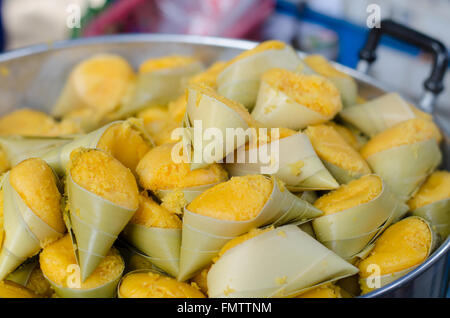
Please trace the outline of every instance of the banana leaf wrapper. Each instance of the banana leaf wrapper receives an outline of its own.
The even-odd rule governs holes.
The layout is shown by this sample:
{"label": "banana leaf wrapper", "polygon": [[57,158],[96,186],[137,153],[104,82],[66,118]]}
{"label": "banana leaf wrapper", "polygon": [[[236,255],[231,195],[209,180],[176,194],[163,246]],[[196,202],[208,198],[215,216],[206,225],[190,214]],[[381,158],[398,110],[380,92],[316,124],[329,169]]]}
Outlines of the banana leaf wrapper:
{"label": "banana leaf wrapper", "polygon": [[323,164],[332,175],[339,183],[340,184],[346,184],[351,181],[357,179],[358,179],[364,175],[364,173],[348,170],[350,169],[345,169],[334,164],[326,160],[322,160]]}
{"label": "banana leaf wrapper", "polygon": [[[279,153],[278,158],[269,163],[265,163],[261,162],[251,163],[252,150],[245,150],[245,145],[241,148],[237,150],[238,156],[240,151],[244,152],[245,163],[228,163],[233,157],[229,156],[226,160],[226,168],[231,176],[241,176],[251,174],[266,174],[275,176],[285,183],[288,189],[295,192],[307,190],[329,190],[337,188],[339,185],[323,164],[314,150],[308,137],[304,133],[299,133],[259,146],[255,151],[265,154]],[[276,169],[277,161],[278,159],[278,169]]]}
{"label": "banana leaf wrapper", "polygon": [[119,283],[123,273],[122,271],[116,278],[109,282],[103,285],[93,288],[89,289],[73,288],[65,287],[55,283],[48,278],[44,275],[47,280],[55,291],[56,295],[62,298],[115,298],[117,295],[117,287]]}
{"label": "banana leaf wrapper", "polygon": [[30,278],[33,271],[38,265],[38,260],[36,259],[31,259],[30,261],[26,261],[21,265],[13,272],[9,274],[6,278],[6,280],[14,282],[24,287],[28,284]]}
{"label": "banana leaf wrapper", "polygon": [[115,242],[115,246],[119,251],[123,258],[125,263],[125,267],[124,274],[131,272],[131,271],[148,269],[159,272],[163,274],[167,274],[164,271],[157,267],[151,262],[150,257],[144,254],[121,237]]}
{"label": "banana leaf wrapper", "polygon": [[81,271],[81,280],[84,282],[92,273],[109,251],[119,234],[125,227],[136,211],[118,205],[103,198],[81,187],[73,179],[69,172],[66,178],[66,188],[68,200],[68,212],[66,209],[65,218],[66,224],[74,246],[76,259]]}
{"label": "banana leaf wrapper", "polygon": [[309,235],[313,238],[317,238],[315,236],[314,230],[312,226],[311,222],[305,222],[307,223],[303,223],[298,226],[302,231]]}
{"label": "banana leaf wrapper", "polygon": [[399,201],[393,193],[392,194],[383,182],[383,187],[381,193],[370,201],[366,203],[335,213],[317,218],[312,221],[315,235],[318,240],[327,247],[346,260],[350,260],[372,243],[384,229],[406,213],[409,209],[404,203]]}
{"label": "banana leaf wrapper", "polygon": [[5,239],[0,254],[0,280],[4,279],[27,259],[37,254],[45,244],[54,241],[63,236],[64,233],[57,232],[36,215],[26,204],[10,183],[9,178],[9,171],[3,180],[4,212],[4,223]]}
{"label": "banana leaf wrapper", "polygon": [[153,143],[151,139],[144,130],[141,125],[141,121],[133,118],[131,118],[125,121],[115,121],[105,125],[98,129],[85,135],[81,136],[70,142],[53,149],[42,155],[42,159],[46,161],[53,169],[60,176],[65,174],[66,167],[69,162],[72,151],[79,148],[96,148],[101,138],[107,129],[116,124],[121,123],[127,123],[129,124],[140,133],[144,140],[146,140],[149,144],[153,146]]}
{"label": "banana leaf wrapper", "polygon": [[214,186],[219,183],[211,183],[213,184],[208,184],[199,186],[183,188],[179,189],[168,189],[158,190],[154,191],[155,195],[161,200],[175,191],[181,191],[182,194],[187,203],[188,204],[193,201],[196,197],[208,189]]}
{"label": "banana leaf wrapper", "polygon": [[393,193],[397,195],[399,199],[406,202],[417,190],[419,186],[423,183],[427,176],[441,163],[442,155],[438,145],[435,139],[430,139],[412,144],[399,146],[376,153],[368,157],[366,160],[374,173],[380,176]]}
{"label": "banana leaf wrapper", "polygon": [[262,81],[259,90],[255,106],[251,114],[258,121],[264,124],[265,127],[284,127],[296,130],[302,129],[309,125],[318,124],[331,120],[334,116],[327,116],[313,110],[299,103],[283,92],[274,88],[264,81]]}
{"label": "banana leaf wrapper", "polygon": [[304,191],[302,192],[297,194],[297,196],[301,199],[306,201],[312,204],[318,199],[318,196],[316,192],[314,191]]}
{"label": "banana leaf wrapper", "polygon": [[410,106],[396,93],[390,93],[365,103],[344,108],[340,113],[342,119],[358,128],[362,132],[371,137],[399,123],[416,117]]}
{"label": "banana leaf wrapper", "polygon": [[181,251],[180,254],[180,267],[178,280],[183,281],[192,277],[200,270],[207,266],[218,253],[223,246],[230,240],[249,231],[250,229],[268,225],[272,225],[277,226],[289,223],[293,223],[300,224],[308,221],[323,214],[324,213],[307,202],[302,200],[285,189],[280,189],[277,181],[273,180],[273,190],[269,198],[264,206],[256,217],[247,221],[235,221],[221,220],[191,212],[186,207],[184,210]]}
{"label": "banana leaf wrapper", "polygon": [[327,77],[327,79],[331,81],[336,87],[339,90],[344,108],[350,107],[357,103],[358,89],[356,81],[350,77]]}
{"label": "banana leaf wrapper", "polygon": [[[380,276],[380,284],[379,288],[383,287],[400,278],[413,270],[421,264],[418,264],[403,270],[383,275]],[[418,217],[427,224],[430,230],[431,236],[431,241],[430,248],[425,259],[426,260],[434,250],[437,246],[439,242],[439,238],[437,234],[434,230],[431,224],[424,219],[420,217],[416,216],[411,217]],[[367,278],[360,278],[359,281],[362,290],[367,292],[363,292],[363,294],[367,293],[376,289],[377,288],[369,287],[369,283],[371,286],[373,282],[373,278],[369,277]]]}
{"label": "banana leaf wrapper", "polygon": [[6,154],[11,166],[15,166],[22,161],[34,157],[40,157],[52,149],[68,143],[73,140],[76,136],[52,137],[17,136],[6,136],[4,137],[0,137],[0,147]]}
{"label": "banana leaf wrapper", "polygon": [[218,75],[217,80],[219,94],[231,99],[239,102],[251,110],[255,104],[260,84],[260,78],[264,72],[272,68],[280,68],[292,71],[302,71],[302,65],[307,73],[306,67],[297,54],[291,47],[287,46],[279,50],[267,50],[241,59],[233,63],[227,67]]}
{"label": "banana leaf wrapper", "polygon": [[[185,133],[186,147],[192,147],[194,153],[191,159],[191,169],[203,168],[212,163],[221,161],[228,153],[232,153],[235,149],[244,144],[249,140],[250,136],[245,132],[249,127],[248,123],[235,111],[220,101],[214,98],[205,95],[192,88],[188,88],[187,110],[183,124]],[[212,128],[220,130],[223,139],[210,141],[204,139],[203,134],[208,128]],[[226,132],[227,128],[242,128],[242,131],[238,138],[226,138]],[[211,149],[215,149],[216,144],[221,151],[213,154],[206,161],[203,154],[206,148]],[[200,121],[203,129],[204,130],[200,130],[201,135],[196,138],[196,132],[195,121]],[[201,150],[202,158],[196,158],[195,152]],[[236,143],[234,139],[238,139]]]}
{"label": "banana leaf wrapper", "polygon": [[128,242],[146,255],[148,260],[156,266],[173,277],[177,277],[179,269],[179,264],[181,240],[181,229],[172,229],[152,227],[146,227],[141,225],[129,223],[125,228],[123,232],[123,236]]}
{"label": "banana leaf wrapper", "polygon": [[238,245],[227,251],[212,265],[207,278],[209,296],[214,298],[219,297],[244,297],[248,298],[263,297],[292,297],[313,288],[357,273],[358,269],[341,258],[294,225],[287,225],[259,235]]}
{"label": "banana leaf wrapper", "polygon": [[156,269],[152,269],[148,268],[150,269],[137,269],[129,272],[124,275],[123,276],[120,281],[117,287],[117,297],[119,298],[123,298],[120,293],[120,287],[123,280],[129,275],[139,273],[146,273],[151,272],[160,275],[167,276],[166,274]]}
{"label": "banana leaf wrapper", "polygon": [[134,114],[147,107],[165,105],[175,98],[182,94],[187,84],[187,81],[190,77],[203,70],[203,65],[199,62],[195,62],[186,66],[172,69],[165,69],[146,73],[142,73],[138,75],[136,84],[130,101],[126,103],[112,115],[114,119],[124,118]]}
{"label": "banana leaf wrapper", "polygon": [[433,228],[440,236],[444,241],[450,233],[450,199],[446,199],[440,200],[418,208],[411,212],[412,215],[421,217],[429,222]]}

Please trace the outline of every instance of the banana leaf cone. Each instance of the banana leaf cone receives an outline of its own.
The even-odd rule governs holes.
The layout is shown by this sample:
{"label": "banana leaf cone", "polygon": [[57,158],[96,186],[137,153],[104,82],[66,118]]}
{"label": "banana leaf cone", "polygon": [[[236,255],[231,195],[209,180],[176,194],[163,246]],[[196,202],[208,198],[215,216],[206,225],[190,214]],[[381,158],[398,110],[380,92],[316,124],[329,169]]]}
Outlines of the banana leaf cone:
{"label": "banana leaf cone", "polygon": [[6,278],[6,280],[11,281],[20,285],[24,287],[27,285],[33,271],[38,265],[38,260],[36,259],[30,259],[26,261],[21,265],[13,272],[9,274]]}
{"label": "banana leaf cone", "polygon": [[339,90],[344,107],[348,107],[356,104],[358,95],[358,87],[356,81],[349,75],[338,70],[325,58],[319,55],[308,55],[303,60],[312,70],[321,75],[325,77],[333,83],[336,87]]}
{"label": "banana leaf cone", "polygon": [[396,93],[388,93],[365,103],[344,108],[340,113],[340,117],[347,122],[353,125],[368,136],[373,136],[400,122],[415,118],[416,116],[409,104],[405,101]]}
{"label": "banana leaf cone", "polygon": [[160,199],[164,201],[164,198],[168,198],[167,197],[172,195],[173,193],[178,191],[182,193],[183,197],[183,201],[187,204],[188,204],[193,201],[196,197],[208,189],[212,187],[218,183],[213,183],[211,184],[202,185],[200,186],[190,187],[179,189],[173,189],[175,190],[169,189],[159,190],[155,191],[155,195]]}
{"label": "banana leaf cone", "polygon": [[40,157],[52,149],[68,143],[73,140],[76,136],[52,137],[19,136],[4,136],[0,138],[0,147],[6,154],[11,166],[16,166],[19,162],[32,157]]}
{"label": "banana leaf cone", "polygon": [[408,208],[404,203],[399,201],[383,182],[381,191],[376,197],[365,203],[334,213],[322,216],[313,220],[312,223],[317,240],[346,260],[350,260],[372,243],[385,228],[407,213]]}
{"label": "banana leaf cone", "polygon": [[262,233],[243,242],[225,251],[214,263],[209,271],[207,279],[209,297],[243,297],[247,298],[262,297],[293,297],[312,288],[356,274],[358,269],[341,258],[294,225],[286,225],[281,227]]}
{"label": "banana leaf cone", "polygon": [[[253,54],[248,54],[252,51],[245,52],[234,60],[230,61],[229,65],[218,75],[217,80],[219,94],[236,101],[242,104],[249,109],[252,109],[256,100],[259,88],[261,75],[266,71],[272,68],[280,68],[295,71],[302,71],[302,67],[303,63],[297,54],[291,47],[280,42],[272,41],[261,43],[255,50]],[[260,47],[268,45],[267,49],[258,52],[258,47]],[[270,42],[274,43],[275,47],[270,48]]]}
{"label": "banana leaf cone", "polygon": [[[305,128],[305,126],[323,123],[332,119],[342,108],[342,104],[338,90],[334,87],[332,83],[325,78],[317,75],[301,75],[281,69],[271,69],[263,75],[257,97],[255,106],[251,113],[254,118],[266,127],[284,127],[296,130]],[[326,106],[322,107],[318,107],[317,103],[309,95],[313,92],[320,96],[322,101]]]}
{"label": "banana leaf cone", "polygon": [[360,178],[360,177],[371,173],[370,167],[358,152],[357,150],[352,147],[332,125],[320,125],[309,126],[305,131],[305,133],[309,138],[316,152],[326,167],[340,184],[345,184],[352,180]]}
{"label": "banana leaf cone", "polygon": [[[123,259],[121,255],[119,254],[120,259],[122,263],[121,269],[116,276],[110,278],[105,282],[103,284],[88,288],[80,287],[76,287],[64,286],[54,282],[49,277],[44,274],[44,276],[50,284],[54,290],[57,296],[63,298],[116,298],[117,287],[123,274],[125,268]],[[79,273],[75,272],[67,276],[67,283],[78,274]]]}
{"label": "banana leaf cone", "polygon": [[440,236],[442,240],[446,239],[450,233],[450,199],[447,198],[442,200],[431,203],[420,207],[410,212],[414,216],[421,217],[429,222],[433,228]]}
{"label": "banana leaf cone", "polygon": [[[246,130],[252,125],[253,120],[248,112],[242,105],[218,95],[215,91],[208,87],[197,84],[191,84],[187,90],[187,107],[186,116],[183,125],[185,129],[185,136],[187,147],[191,146],[194,152],[191,157],[191,168],[192,170],[204,167],[212,163],[221,161],[229,153],[233,152],[238,147],[244,144],[249,140],[250,136]],[[210,128],[220,131],[221,135],[214,137],[212,141],[205,140],[202,134]],[[237,134],[237,138],[226,138],[227,134],[226,131],[233,128],[242,128],[240,132],[236,130]],[[215,150],[208,153],[209,158],[205,158],[206,149]]]}
{"label": "banana leaf cone", "polygon": [[366,158],[367,163],[369,164],[373,172],[380,176],[393,193],[397,195],[400,200],[407,201],[414,193],[431,172],[441,163],[442,155],[435,138],[425,140],[411,144],[403,145],[392,148],[375,153]]}
{"label": "banana leaf cone", "polygon": [[116,241],[115,246],[119,251],[123,258],[125,263],[125,267],[124,274],[132,271],[139,270],[143,270],[148,269],[162,273],[164,273],[164,271],[153,264],[150,257],[144,254],[137,249],[126,241],[120,238]]}
{"label": "banana leaf cone", "polygon": [[78,289],[66,287],[61,286],[57,284],[46,278],[54,290],[57,295],[62,298],[115,298],[116,296],[117,287],[123,274],[120,274],[117,278],[103,285],[94,288],[88,289]]}
{"label": "banana leaf cone", "polygon": [[181,240],[181,229],[162,228],[152,227],[146,227],[142,225],[129,223],[124,229],[123,234],[124,238],[132,245],[145,254],[150,262],[170,275],[175,277],[178,275]]}
{"label": "banana leaf cone", "polygon": [[46,243],[56,240],[64,234],[55,230],[36,215],[27,205],[17,192],[12,186],[9,179],[10,173],[8,172],[5,177],[2,187],[3,193],[4,225],[5,237],[0,254],[0,280],[4,279],[27,259],[37,254]]}
{"label": "banana leaf cone", "polygon": [[97,146],[104,133],[111,127],[117,124],[129,125],[140,133],[143,139],[152,147],[153,143],[145,131],[140,120],[133,118],[129,119],[124,121],[115,121],[105,125],[102,127],[85,135],[81,136],[70,142],[53,149],[42,155],[42,159],[46,161],[54,170],[59,175],[64,175],[66,167],[69,162],[72,151],[78,148],[97,148]]}
{"label": "banana leaf cone", "polygon": [[318,196],[316,192],[314,191],[304,191],[302,192],[297,194],[297,196],[301,199],[306,201],[312,204],[317,200]]}
{"label": "banana leaf cone", "polygon": [[208,265],[226,243],[233,238],[249,231],[250,229],[272,224],[276,226],[291,223],[299,224],[304,223],[313,218],[320,216],[324,213],[317,209],[307,202],[297,197],[286,189],[273,177],[273,188],[272,193],[259,213],[255,218],[247,221],[234,221],[222,220],[194,213],[185,208],[183,217],[182,238],[180,257],[180,269],[177,279],[183,281],[192,277],[200,270]]}
{"label": "banana leaf cone", "polygon": [[354,79],[350,77],[327,77],[336,87],[339,90],[344,108],[350,107],[356,104],[358,89],[357,85]]}
{"label": "banana leaf cone", "polygon": [[337,188],[339,185],[323,164],[317,155],[308,137],[302,133],[299,133],[277,140],[267,144],[260,145],[258,148],[259,153],[270,154],[278,152],[280,156],[270,163],[264,163],[258,158],[259,162],[251,163],[252,150],[246,150],[244,145],[236,152],[244,151],[245,163],[228,163],[230,157],[226,159],[226,168],[231,176],[239,176],[251,174],[266,174],[275,176],[285,183],[288,189],[295,192],[307,190],[329,190]]}
{"label": "banana leaf cone", "polygon": [[327,169],[335,178],[340,184],[345,184],[353,180],[357,179],[361,177],[366,174],[359,172],[355,172],[350,170],[344,169],[325,160],[323,160],[323,164]]}
{"label": "banana leaf cone", "polygon": [[112,54],[98,54],[82,61],[73,67],[56,102],[52,110],[52,115],[58,117],[64,116],[73,111],[88,109],[93,110],[100,118],[119,107],[133,83],[135,79],[135,75],[131,66],[125,59],[118,55]]}
{"label": "banana leaf cone", "polygon": [[[413,270],[420,265],[420,263],[413,266],[391,273],[386,274],[379,276],[379,286],[375,287],[372,287],[374,283],[373,279],[374,278],[370,276],[366,278],[360,277],[359,282],[363,295],[376,289],[387,285],[405,275]],[[411,216],[402,220],[402,221],[407,220],[411,218],[416,218],[422,221],[426,224],[430,231],[430,245],[427,252],[425,259],[426,260],[431,254],[438,245],[439,241],[439,236],[434,230],[432,225],[424,219],[420,217],[416,216]]]}
{"label": "banana leaf cone", "polygon": [[131,99],[115,112],[112,116],[116,119],[124,118],[134,114],[147,107],[162,105],[165,105],[184,92],[187,82],[190,77],[203,70],[203,66],[200,62],[196,61],[182,67],[163,69],[145,73],[141,73],[138,75],[136,84]]}
{"label": "banana leaf cone", "polygon": [[74,181],[69,172],[66,177],[66,188],[68,199],[68,208],[69,212],[66,211],[65,220],[74,245],[77,262],[81,270],[81,278],[83,282],[89,277],[110,249],[119,234],[125,227],[133,215],[135,211],[118,205],[99,196],[83,188]]}

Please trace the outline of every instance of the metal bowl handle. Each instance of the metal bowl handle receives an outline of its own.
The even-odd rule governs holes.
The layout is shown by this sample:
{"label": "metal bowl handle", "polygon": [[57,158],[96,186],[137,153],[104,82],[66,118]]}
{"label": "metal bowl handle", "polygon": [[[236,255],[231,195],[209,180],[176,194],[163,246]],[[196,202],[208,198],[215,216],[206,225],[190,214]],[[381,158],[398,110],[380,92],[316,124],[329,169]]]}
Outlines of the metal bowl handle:
{"label": "metal bowl handle", "polygon": [[376,51],[382,35],[386,34],[394,38],[415,46],[431,54],[433,61],[431,75],[424,81],[424,87],[425,91],[418,105],[424,110],[431,113],[433,110],[437,95],[444,89],[443,81],[448,65],[448,56],[447,49],[443,43],[422,33],[388,19],[381,20],[380,28],[372,28],[368,36],[366,43],[359,53],[360,60],[356,68],[363,73],[367,73],[371,64],[376,60]]}

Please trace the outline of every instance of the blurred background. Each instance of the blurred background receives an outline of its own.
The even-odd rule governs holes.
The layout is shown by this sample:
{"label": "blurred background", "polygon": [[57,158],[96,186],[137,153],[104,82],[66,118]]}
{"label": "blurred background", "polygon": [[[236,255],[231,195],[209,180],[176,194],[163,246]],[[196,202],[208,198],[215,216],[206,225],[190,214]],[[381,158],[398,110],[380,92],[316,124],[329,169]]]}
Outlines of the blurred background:
{"label": "blurred background", "polygon": [[[371,4],[378,4],[381,9],[381,18],[391,18],[439,39],[450,48],[450,0],[268,0],[0,0],[1,14],[0,50],[8,50],[38,43],[47,43],[65,39],[119,33],[162,33],[193,34],[250,39],[254,40],[279,39],[290,43],[298,49],[311,53],[318,53],[351,67],[355,67],[357,62],[357,54],[365,41],[368,30],[366,24],[368,15],[367,6]],[[393,89],[417,100],[421,94],[423,81],[429,73],[430,68],[429,57],[417,49],[388,38],[383,38],[383,45],[378,51],[378,61],[371,70],[371,75],[388,84]],[[446,90],[440,96],[439,103],[450,107],[450,77],[446,76]],[[80,18],[78,26],[76,17],[79,10]]]}

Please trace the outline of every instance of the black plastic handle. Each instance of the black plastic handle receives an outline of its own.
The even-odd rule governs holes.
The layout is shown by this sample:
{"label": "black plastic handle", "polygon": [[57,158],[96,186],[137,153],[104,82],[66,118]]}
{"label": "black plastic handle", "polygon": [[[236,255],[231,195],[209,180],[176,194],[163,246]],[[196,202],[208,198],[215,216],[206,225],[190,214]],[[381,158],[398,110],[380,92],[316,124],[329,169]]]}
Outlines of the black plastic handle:
{"label": "black plastic handle", "polygon": [[370,64],[376,60],[376,50],[382,35],[386,34],[394,38],[415,46],[431,54],[433,59],[432,71],[429,77],[425,80],[424,85],[425,89],[436,95],[444,90],[443,81],[448,65],[448,56],[447,49],[443,43],[422,33],[388,19],[386,19],[381,21],[380,28],[375,28],[371,29],[366,42],[364,46],[359,53],[359,58],[365,60]]}

